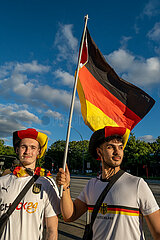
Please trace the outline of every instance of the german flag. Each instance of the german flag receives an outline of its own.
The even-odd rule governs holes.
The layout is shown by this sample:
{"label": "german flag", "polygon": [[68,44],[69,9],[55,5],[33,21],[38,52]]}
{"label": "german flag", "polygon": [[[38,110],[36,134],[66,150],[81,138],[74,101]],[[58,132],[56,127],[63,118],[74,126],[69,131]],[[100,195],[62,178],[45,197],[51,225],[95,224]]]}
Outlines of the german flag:
{"label": "german flag", "polygon": [[86,29],[85,40],[83,46],[79,72],[78,77],[77,89],[79,97],[81,104],[81,110],[82,114],[85,124],[89,126],[91,130],[95,131],[102,128],[106,126],[118,126],[127,128],[129,133],[133,129],[138,122],[148,113],[153,106],[155,102],[149,95],[139,88],[128,82],[119,77],[116,73],[106,61],[104,57],[94,42],[89,33],[88,29]]}

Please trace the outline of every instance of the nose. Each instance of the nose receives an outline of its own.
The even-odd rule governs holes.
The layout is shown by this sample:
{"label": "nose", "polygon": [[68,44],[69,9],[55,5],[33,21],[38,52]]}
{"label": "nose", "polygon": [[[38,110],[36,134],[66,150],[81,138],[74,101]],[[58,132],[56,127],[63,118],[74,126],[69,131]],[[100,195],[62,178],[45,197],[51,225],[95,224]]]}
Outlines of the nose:
{"label": "nose", "polygon": [[28,147],[25,148],[25,153],[28,154],[30,153],[30,148]]}
{"label": "nose", "polygon": [[114,149],[114,153],[116,156],[119,152],[119,150],[118,146],[115,146]]}

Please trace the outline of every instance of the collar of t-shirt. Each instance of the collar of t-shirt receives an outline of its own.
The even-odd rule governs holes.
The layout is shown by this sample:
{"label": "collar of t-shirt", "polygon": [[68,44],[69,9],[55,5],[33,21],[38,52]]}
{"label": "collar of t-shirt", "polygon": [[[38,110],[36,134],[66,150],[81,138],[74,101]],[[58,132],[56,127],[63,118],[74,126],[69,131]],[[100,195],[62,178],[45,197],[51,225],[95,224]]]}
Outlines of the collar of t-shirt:
{"label": "collar of t-shirt", "polygon": [[98,177],[96,178],[103,182],[110,182],[111,180],[114,176],[114,175],[107,179],[102,179],[102,174]]}

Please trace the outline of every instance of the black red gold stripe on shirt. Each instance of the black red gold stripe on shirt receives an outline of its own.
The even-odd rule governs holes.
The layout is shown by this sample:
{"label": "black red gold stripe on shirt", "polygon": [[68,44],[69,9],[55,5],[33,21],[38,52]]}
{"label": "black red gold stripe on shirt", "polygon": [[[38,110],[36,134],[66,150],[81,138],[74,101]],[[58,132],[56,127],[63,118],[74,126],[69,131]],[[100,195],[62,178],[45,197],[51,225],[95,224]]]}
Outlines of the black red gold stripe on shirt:
{"label": "black red gold stripe on shirt", "polygon": [[[104,203],[100,206],[99,213],[104,214],[102,215],[109,214],[118,214],[122,215],[135,216],[140,216],[141,214],[140,210],[138,208],[134,208],[122,206],[114,205],[108,205]],[[88,211],[91,212],[93,211],[94,206],[89,205],[88,207]]]}

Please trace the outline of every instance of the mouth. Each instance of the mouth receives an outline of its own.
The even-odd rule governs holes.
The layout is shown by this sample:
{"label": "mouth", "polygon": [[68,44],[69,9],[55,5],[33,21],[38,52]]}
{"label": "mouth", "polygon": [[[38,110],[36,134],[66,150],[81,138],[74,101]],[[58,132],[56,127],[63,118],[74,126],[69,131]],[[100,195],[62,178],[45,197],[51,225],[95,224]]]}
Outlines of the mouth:
{"label": "mouth", "polygon": [[120,161],[121,159],[121,157],[120,156],[116,156],[111,158],[115,161]]}
{"label": "mouth", "polygon": [[23,158],[27,159],[31,158],[31,156],[22,156],[22,159],[25,159]]}

